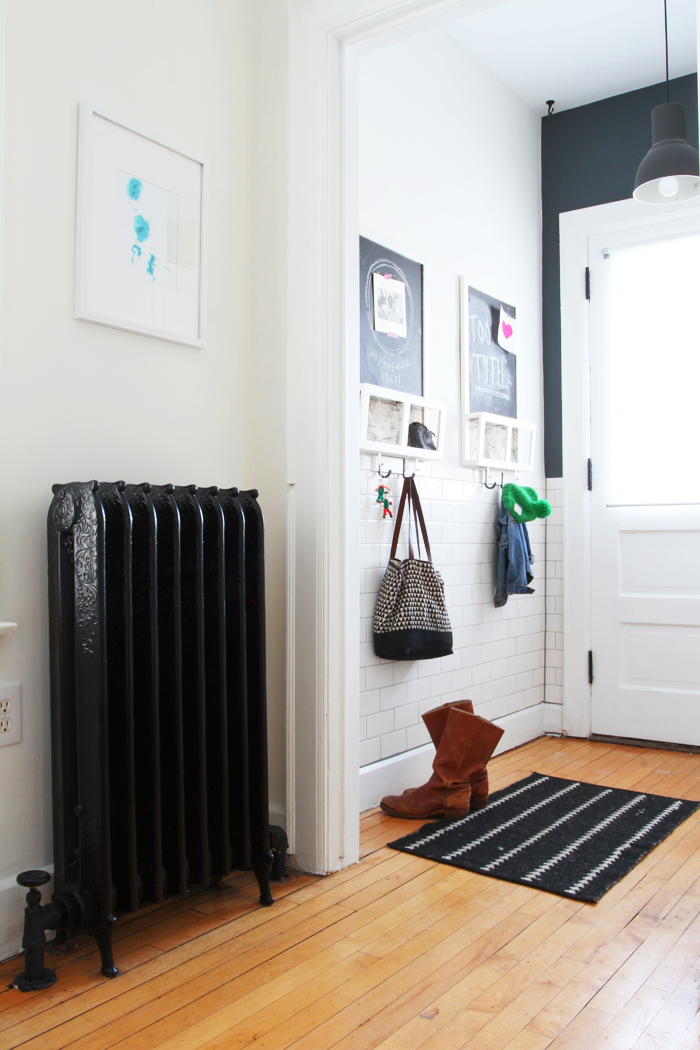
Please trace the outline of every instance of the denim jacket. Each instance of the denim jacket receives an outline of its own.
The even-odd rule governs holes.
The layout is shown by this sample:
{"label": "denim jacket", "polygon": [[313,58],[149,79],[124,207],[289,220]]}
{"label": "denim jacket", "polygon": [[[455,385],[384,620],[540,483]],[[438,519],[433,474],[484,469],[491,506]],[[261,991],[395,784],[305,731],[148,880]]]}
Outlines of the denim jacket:
{"label": "denim jacket", "polygon": [[509,594],[534,593],[534,588],[527,586],[534,578],[529,566],[534,562],[526,525],[517,523],[501,502],[500,513],[496,526],[498,537],[498,555],[497,584],[494,603],[497,608],[505,605]]}

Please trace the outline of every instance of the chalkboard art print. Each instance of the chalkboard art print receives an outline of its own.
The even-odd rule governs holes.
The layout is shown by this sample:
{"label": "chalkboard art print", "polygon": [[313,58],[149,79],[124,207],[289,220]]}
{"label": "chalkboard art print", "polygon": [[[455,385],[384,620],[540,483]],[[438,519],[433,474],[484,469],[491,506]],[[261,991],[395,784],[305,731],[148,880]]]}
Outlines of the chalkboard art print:
{"label": "chalkboard art print", "polygon": [[360,243],[360,381],[410,394],[423,395],[423,266],[361,236]]}
{"label": "chalkboard art print", "polygon": [[[462,331],[461,335],[463,390],[463,404],[469,412],[486,412],[517,419],[517,386],[516,363],[516,311],[514,307],[470,286],[462,278]],[[512,350],[504,348],[512,345]]]}

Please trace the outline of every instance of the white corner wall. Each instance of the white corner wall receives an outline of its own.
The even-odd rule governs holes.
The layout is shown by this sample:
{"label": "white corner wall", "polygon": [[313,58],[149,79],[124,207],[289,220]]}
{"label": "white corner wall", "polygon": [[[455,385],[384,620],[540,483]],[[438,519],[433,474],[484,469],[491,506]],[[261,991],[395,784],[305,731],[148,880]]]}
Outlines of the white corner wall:
{"label": "white corner wall", "polygon": [[[433,749],[420,750],[429,738],[420,717],[425,710],[452,699],[471,698],[479,715],[504,721],[511,746],[544,732],[545,567],[543,523],[532,524],[536,595],[511,597],[503,610],[493,608],[496,551],[494,527],[500,490],[485,491],[479,473],[460,467],[459,426],[459,278],[518,307],[520,350],[518,358],[518,416],[539,425],[536,473],[520,477],[544,494],[542,452],[540,149],[540,118],[444,31],[437,30],[361,57],[359,79],[360,233],[425,265],[427,395],[448,402],[447,441],[444,462],[423,466],[418,476],[435,561],[444,576],[455,641],[453,657],[416,663],[380,662],[373,654],[371,627],[376,596],[389,552],[392,522],[383,521],[373,493],[379,479],[372,473],[373,457],[361,457],[361,808],[374,804],[384,791],[408,786],[423,767],[429,768]],[[398,500],[400,479],[393,479],[393,499]]]}
{"label": "white corner wall", "polygon": [[[0,462],[0,618],[19,622],[14,636],[0,639],[0,681],[22,682],[23,739],[0,752],[0,958],[19,950],[24,896],[13,880],[21,869],[52,866],[46,556],[45,522],[53,482],[98,478],[259,488],[267,525],[270,766],[272,818],[281,818],[284,810],[284,493],[285,183],[286,57],[285,0],[211,0],[196,4],[188,0],[75,0],[58,4],[40,0],[8,0],[2,212],[4,224],[0,377],[2,448]],[[73,319],[73,300],[78,102],[85,97],[129,121],[210,159],[208,348],[199,351]]]}

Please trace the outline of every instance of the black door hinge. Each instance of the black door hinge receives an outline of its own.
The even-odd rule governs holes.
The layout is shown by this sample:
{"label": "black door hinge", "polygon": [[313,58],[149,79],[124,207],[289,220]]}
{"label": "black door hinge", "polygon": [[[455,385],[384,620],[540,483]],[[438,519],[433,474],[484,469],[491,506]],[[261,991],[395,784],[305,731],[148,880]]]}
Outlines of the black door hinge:
{"label": "black door hinge", "polygon": [[592,472],[592,460],[590,457],[587,462],[587,486],[589,491],[592,491],[592,481],[593,477]]}
{"label": "black door hinge", "polygon": [[593,655],[592,651],[588,651],[588,679],[589,685],[593,685]]}
{"label": "black door hinge", "polygon": [[590,274],[590,268],[587,266],[585,269],[585,298],[589,301],[591,297]]}

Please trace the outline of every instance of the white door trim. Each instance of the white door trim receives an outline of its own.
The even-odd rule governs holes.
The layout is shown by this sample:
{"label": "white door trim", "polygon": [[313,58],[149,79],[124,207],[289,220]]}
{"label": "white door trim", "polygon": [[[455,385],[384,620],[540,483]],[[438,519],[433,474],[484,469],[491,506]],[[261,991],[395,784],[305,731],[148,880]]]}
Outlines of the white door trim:
{"label": "white door trim", "polygon": [[[700,214],[700,206],[694,201],[660,207],[641,203],[631,199],[565,213],[560,216],[560,233],[563,485],[564,680],[563,703],[563,730],[566,736],[588,737],[590,733],[591,691],[588,681],[587,655],[591,645],[591,536],[590,501],[587,486],[587,461],[590,454],[589,311],[585,296],[584,273],[589,261],[589,238],[646,224],[655,225],[674,217]],[[595,296],[595,287],[591,287],[591,297]],[[592,481],[595,486],[595,462]]]}
{"label": "white door trim", "polygon": [[505,0],[288,0],[288,304],[287,405],[288,482],[287,523],[288,532],[286,689],[287,693],[286,788],[287,829],[297,864],[310,872],[329,872],[359,859],[359,605],[358,425],[357,300],[358,204],[356,126],[357,112],[356,76],[358,55],[499,3]]}

